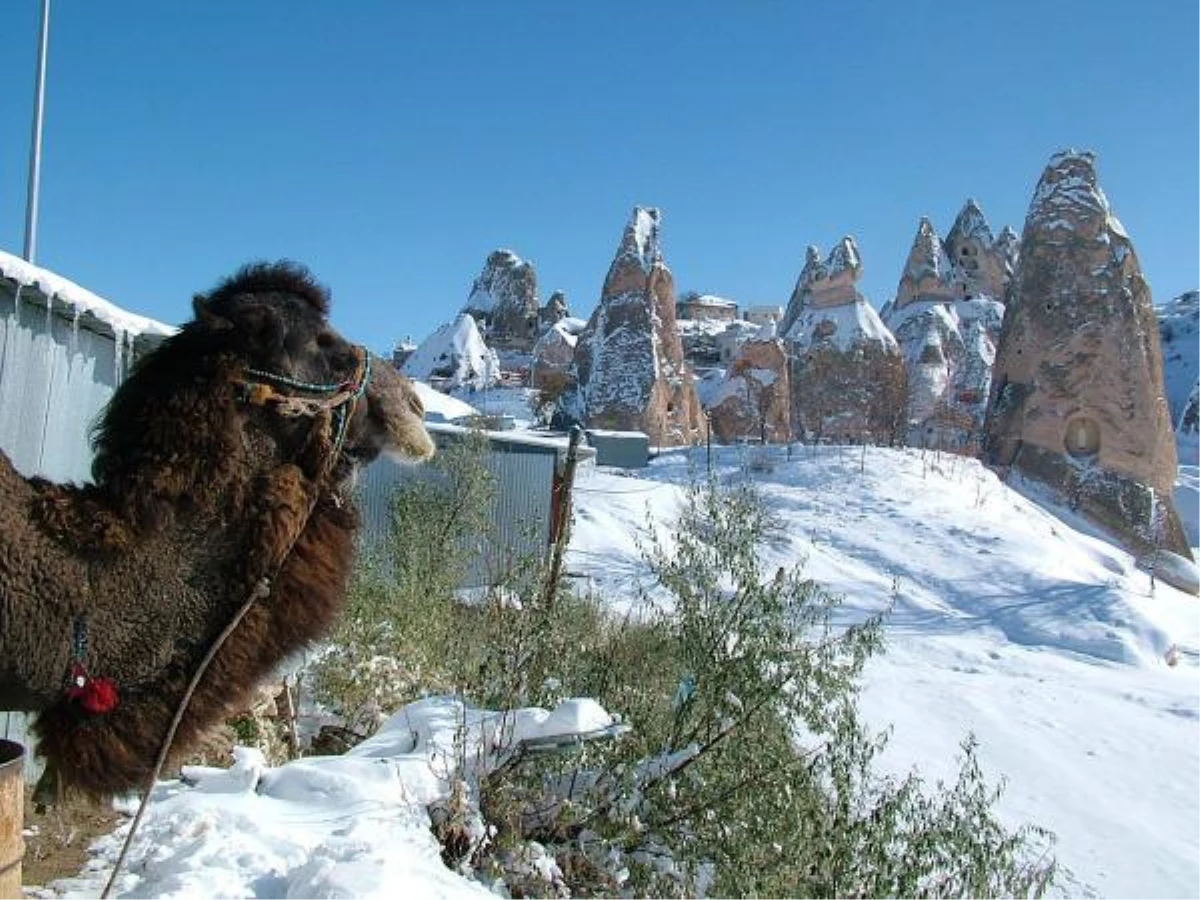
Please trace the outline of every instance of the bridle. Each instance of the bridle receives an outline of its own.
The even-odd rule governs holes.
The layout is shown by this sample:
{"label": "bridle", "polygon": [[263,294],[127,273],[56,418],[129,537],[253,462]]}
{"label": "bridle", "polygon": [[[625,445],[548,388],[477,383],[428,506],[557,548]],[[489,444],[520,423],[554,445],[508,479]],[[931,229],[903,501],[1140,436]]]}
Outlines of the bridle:
{"label": "bridle", "polygon": [[370,355],[362,345],[353,345],[356,361],[355,371],[351,379],[338,383],[321,384],[303,381],[281,374],[248,367],[244,371],[248,378],[235,378],[234,383],[238,390],[238,397],[242,402],[265,407],[269,406],[285,417],[316,417],[327,410],[332,416],[334,457],[340,454],[348,426],[358,402],[364,395],[371,376]]}

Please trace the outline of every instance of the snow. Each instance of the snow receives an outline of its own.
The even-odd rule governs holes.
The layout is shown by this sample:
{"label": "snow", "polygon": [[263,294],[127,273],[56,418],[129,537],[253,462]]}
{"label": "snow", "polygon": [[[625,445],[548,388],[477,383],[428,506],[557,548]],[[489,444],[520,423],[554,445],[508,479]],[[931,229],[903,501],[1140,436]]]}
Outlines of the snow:
{"label": "snow", "polygon": [[[1154,588],[1130,555],[1017,482],[1009,486],[975,460],[917,450],[824,446],[667,451],[635,473],[586,466],[578,475],[567,568],[619,608],[655,586],[638,552],[646,522],[672,522],[692,473],[710,463],[721,480],[756,479],[783,528],[764,550],[764,570],[803,564],[806,575],[847,597],[841,615],[852,620],[889,607],[887,652],[869,663],[862,704],[872,725],[894,729],[883,763],[897,774],[917,766],[929,781],[951,776],[957,746],[969,732],[978,737],[980,762],[990,781],[1008,780],[998,813],[1011,826],[1033,821],[1057,832],[1057,857],[1068,870],[1057,892],[1069,896],[1195,896],[1200,878],[1200,602],[1159,582]],[[564,740],[613,734],[613,711],[580,697],[554,710],[477,711],[450,697],[431,697],[398,710],[381,732],[343,757],[311,757],[273,768],[243,748],[228,769],[191,769],[188,783],[162,781],[154,792],[117,894],[132,897],[481,897],[487,890],[444,868],[429,830],[428,803],[448,796],[452,764],[496,766],[519,740]],[[81,875],[49,885],[42,896],[96,897],[108,874],[124,832],[97,840]]]}
{"label": "snow", "polygon": [[[789,329],[787,339],[795,343],[798,349],[803,352],[828,341],[840,352],[844,353],[861,344],[876,344],[885,349],[897,351],[898,347],[896,340],[872,307],[862,299],[854,302],[832,307],[810,307],[803,310]],[[820,336],[822,331],[828,332],[825,337]],[[828,331],[830,324],[834,329]]]}
{"label": "snow", "polygon": [[642,271],[649,274],[661,257],[658,242],[658,228],[661,212],[656,208],[635,207],[630,226],[632,230],[634,241],[633,251],[637,257]]}
{"label": "snow", "polygon": [[[764,569],[805,560],[805,573],[847,597],[848,615],[862,614],[891,605],[888,652],[871,663],[863,703],[876,727],[895,726],[887,757],[897,773],[917,765],[930,780],[949,776],[955,748],[969,730],[979,738],[985,772],[1009,781],[1000,812],[1013,825],[1034,820],[1059,834],[1058,857],[1073,873],[1064,891],[1073,896],[1194,896],[1200,877],[1200,751],[1197,600],[1158,583],[1154,591],[1129,554],[1065,521],[1066,511],[1046,509],[1012,490],[974,460],[910,450],[823,447],[777,450],[772,467],[747,463],[751,451],[721,450],[726,477],[744,477],[749,470],[762,481],[787,537],[770,550]],[[660,522],[669,519],[688,474],[688,454],[661,454],[637,483],[596,470],[583,479],[570,560],[607,594],[630,593],[636,584],[648,587],[632,541],[620,533],[618,522],[637,522],[648,508]],[[1164,661],[1173,646],[1181,661],[1173,668]],[[691,463],[703,464],[703,451],[693,451]]]}
{"label": "snow", "polygon": [[464,401],[448,395],[433,388],[425,382],[415,379],[410,379],[423,404],[427,420],[451,422],[459,418],[477,415],[480,411]]}
{"label": "snow", "polygon": [[[481,772],[495,767],[521,743],[590,738],[615,732],[615,721],[596,702],[586,698],[567,699],[553,710],[530,708],[505,712],[477,710],[449,697],[433,697],[405,706],[375,734],[343,756],[306,757],[272,769],[257,750],[238,748],[231,768],[185,767],[182,781],[159,782],[117,885],[116,896],[191,897],[411,897],[462,898],[496,896],[450,871],[442,864],[424,807],[448,798],[459,773],[454,762]],[[98,896],[129,829],[126,825],[94,843],[92,864],[77,877],[53,885],[65,897]]]}
{"label": "snow", "polygon": [[465,386],[479,389],[495,384],[500,379],[500,364],[494,351],[486,346],[473,317],[465,313],[459,315],[454,322],[445,324],[423,341],[405,362],[401,371],[410,377],[426,381],[434,377],[445,378],[449,387]]}
{"label": "snow", "polygon": [[152,319],[129,312],[69,280],[48,270],[40,268],[6,252],[0,250],[0,275],[22,286],[36,287],[50,298],[59,300],[71,308],[77,317],[82,314],[88,314],[109,326],[116,335],[132,336],[145,334],[164,337],[173,334],[177,329]]}

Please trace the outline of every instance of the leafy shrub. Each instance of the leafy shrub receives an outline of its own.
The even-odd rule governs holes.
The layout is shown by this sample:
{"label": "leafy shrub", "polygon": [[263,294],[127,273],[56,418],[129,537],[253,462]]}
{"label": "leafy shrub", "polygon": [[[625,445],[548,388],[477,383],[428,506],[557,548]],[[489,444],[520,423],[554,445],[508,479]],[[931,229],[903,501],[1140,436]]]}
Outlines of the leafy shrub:
{"label": "leafy shrub", "polygon": [[[498,879],[512,896],[986,896],[1042,894],[1055,875],[1050,834],[1032,826],[1008,832],[992,814],[1000,789],[987,786],[968,738],[954,784],[927,786],[916,776],[889,779],[876,770],[886,737],[870,733],[859,717],[857,699],[863,666],[882,646],[881,618],[837,628],[830,618],[841,601],[793,568],[762,572],[761,550],[778,529],[763,498],[748,484],[722,485],[712,478],[691,485],[679,523],[668,535],[650,531],[643,553],[655,582],[623,618],[614,615],[612,602],[548,585],[538,560],[473,605],[452,602],[454,574],[462,570],[446,547],[470,552],[469,542],[446,540],[449,530],[467,525],[440,517],[439,504],[469,514],[470,477],[439,480],[440,497],[405,488],[396,505],[424,526],[398,534],[406,543],[367,580],[357,581],[354,612],[339,639],[367,641],[368,653],[410,673],[396,679],[395,703],[429,690],[452,690],[482,708],[550,707],[565,697],[592,696],[633,726],[619,741],[583,742],[546,754],[518,748],[490,772],[463,758],[450,799],[431,812],[447,864],[494,885]],[[324,682],[331,695],[365,690],[361,674],[343,677],[330,664]],[[376,696],[344,702],[344,708],[393,709]],[[430,522],[443,522],[433,544],[416,548]]]}

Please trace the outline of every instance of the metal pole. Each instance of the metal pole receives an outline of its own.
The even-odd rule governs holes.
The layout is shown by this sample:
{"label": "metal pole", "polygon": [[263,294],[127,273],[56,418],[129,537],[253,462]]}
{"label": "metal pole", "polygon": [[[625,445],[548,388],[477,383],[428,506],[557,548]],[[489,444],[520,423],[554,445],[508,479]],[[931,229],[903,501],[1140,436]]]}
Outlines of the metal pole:
{"label": "metal pole", "polygon": [[50,0],[42,0],[41,22],[36,81],[34,114],[32,132],[23,259],[31,263],[35,262],[42,138],[45,94],[45,80],[48,44]]}

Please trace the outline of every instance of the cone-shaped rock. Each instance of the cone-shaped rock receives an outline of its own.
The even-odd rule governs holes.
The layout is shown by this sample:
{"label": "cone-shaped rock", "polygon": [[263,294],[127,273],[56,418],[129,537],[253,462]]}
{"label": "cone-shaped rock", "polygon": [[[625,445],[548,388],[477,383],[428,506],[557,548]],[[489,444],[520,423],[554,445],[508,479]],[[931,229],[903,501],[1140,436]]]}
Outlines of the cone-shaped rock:
{"label": "cone-shaped rock", "polygon": [[1176,473],[1176,452],[1164,389],[1159,333],[1150,294],[1133,246],[1098,185],[1092,153],[1068,151],[1054,155],[1039,181],[1026,217],[1014,283],[997,352],[986,428],[989,459],[1056,490],[1073,507],[1101,523],[1140,553],[1160,547],[1191,557],[1171,496]]}
{"label": "cone-shaped rock", "polygon": [[540,311],[541,324],[543,328],[547,328],[570,315],[565,293],[561,291],[554,291]]}
{"label": "cone-shaped rock", "polygon": [[862,274],[861,258],[853,237],[845,237],[822,263],[818,248],[810,247],[793,297],[795,316],[784,336],[792,354],[792,425],[804,440],[858,441],[891,444],[900,436],[904,421],[905,372],[896,340],[856,286]]}
{"label": "cone-shaped rock", "polygon": [[531,263],[525,261],[509,250],[500,249],[489,254],[480,276],[473,282],[470,293],[462,312],[472,315],[480,325],[489,343],[495,346],[516,349],[530,349],[538,336],[540,305],[538,294],[536,271]]}
{"label": "cone-shaped rock", "polygon": [[921,301],[946,302],[964,297],[964,288],[946,252],[940,237],[927,217],[922,217],[909,252],[893,306],[898,309],[910,303]]}
{"label": "cone-shaped rock", "polygon": [[1013,272],[1012,267],[1016,234],[1006,227],[999,238],[993,236],[991,229],[980,207],[974,199],[968,199],[946,237],[945,251],[956,271],[966,297],[982,296],[1003,302]]}
{"label": "cone-shaped rock", "polygon": [[957,218],[945,245],[928,219],[922,217],[893,302],[885,306],[881,316],[899,343],[905,361],[908,387],[908,441],[913,444],[973,453],[979,451],[993,365],[1005,308],[992,291],[1005,291],[1012,272],[1007,260],[1010,239],[1015,247],[1016,235],[1006,228],[1004,242],[994,236],[976,201],[969,199]]}
{"label": "cone-shaped rock", "polygon": [[660,215],[658,209],[636,207],[608,272],[599,303],[578,340],[573,363],[573,382],[560,408],[565,419],[597,428],[644,431],[657,446],[689,445],[704,439],[706,426],[690,368],[686,365],[676,322],[673,276],[663,261],[659,240]]}

